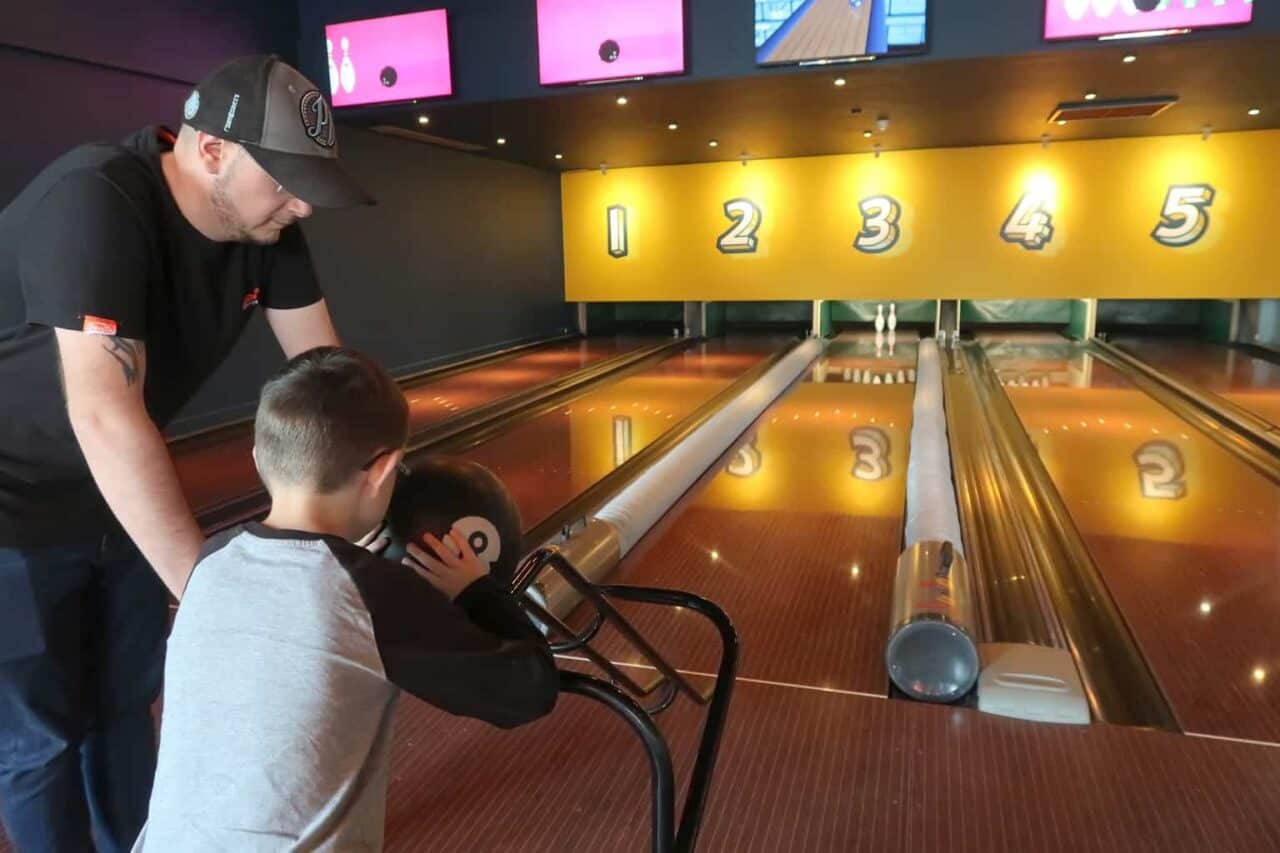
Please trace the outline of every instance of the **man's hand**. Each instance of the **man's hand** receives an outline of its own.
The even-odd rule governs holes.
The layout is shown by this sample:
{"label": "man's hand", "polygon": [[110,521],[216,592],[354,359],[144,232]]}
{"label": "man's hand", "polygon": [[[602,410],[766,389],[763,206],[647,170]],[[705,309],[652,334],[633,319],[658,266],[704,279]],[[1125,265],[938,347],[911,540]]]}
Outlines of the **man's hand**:
{"label": "man's hand", "polygon": [[407,547],[408,556],[403,560],[452,601],[473,582],[488,574],[487,567],[480,561],[464,538],[451,529],[444,542],[429,533],[423,535],[424,541],[434,553],[434,557],[414,543],[409,543]]}
{"label": "man's hand", "polygon": [[182,594],[204,539],[181,490],[165,441],[146,410],[143,394],[147,355],[143,341],[56,328],[63,389],[70,422],[94,480],[116,518],[176,598]]}

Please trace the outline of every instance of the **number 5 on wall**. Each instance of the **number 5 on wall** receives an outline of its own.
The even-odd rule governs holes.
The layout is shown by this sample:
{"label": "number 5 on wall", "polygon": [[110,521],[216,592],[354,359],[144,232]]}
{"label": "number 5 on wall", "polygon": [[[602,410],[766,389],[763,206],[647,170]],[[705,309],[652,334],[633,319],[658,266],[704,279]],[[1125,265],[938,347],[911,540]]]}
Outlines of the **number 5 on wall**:
{"label": "number 5 on wall", "polygon": [[1152,238],[1162,245],[1175,248],[1189,245],[1202,238],[1209,225],[1209,215],[1207,209],[1214,201],[1215,191],[1209,184],[1170,185],[1162,210],[1160,222],[1151,233]]}

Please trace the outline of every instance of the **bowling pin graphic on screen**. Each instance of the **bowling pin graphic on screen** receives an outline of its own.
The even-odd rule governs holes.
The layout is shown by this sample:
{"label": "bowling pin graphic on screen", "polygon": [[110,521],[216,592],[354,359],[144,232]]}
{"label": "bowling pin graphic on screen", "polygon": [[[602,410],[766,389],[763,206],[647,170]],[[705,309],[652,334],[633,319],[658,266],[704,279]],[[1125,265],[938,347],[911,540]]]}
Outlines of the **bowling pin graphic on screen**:
{"label": "bowling pin graphic on screen", "polygon": [[325,28],[332,101],[335,107],[391,102],[450,95],[452,91],[446,10],[438,10],[331,24]]}

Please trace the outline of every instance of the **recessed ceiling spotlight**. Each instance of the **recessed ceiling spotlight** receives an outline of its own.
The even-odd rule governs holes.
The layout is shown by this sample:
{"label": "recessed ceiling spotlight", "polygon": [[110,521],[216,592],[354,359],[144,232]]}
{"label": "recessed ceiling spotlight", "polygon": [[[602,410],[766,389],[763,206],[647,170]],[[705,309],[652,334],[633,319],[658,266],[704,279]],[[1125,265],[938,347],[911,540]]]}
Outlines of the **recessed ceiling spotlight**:
{"label": "recessed ceiling spotlight", "polygon": [[678,124],[675,122],[670,122],[667,126],[667,130],[673,131],[678,129]]}
{"label": "recessed ceiling spotlight", "polygon": [[1127,64],[1135,62],[1137,58],[1136,55],[1128,54],[1123,57],[1122,61]]}
{"label": "recessed ceiling spotlight", "polygon": [[505,145],[507,141],[505,137],[498,137],[495,142],[499,145]]}
{"label": "recessed ceiling spotlight", "polygon": [[1067,120],[1065,119],[1058,119],[1056,123],[1060,126],[1063,126],[1067,124]]}
{"label": "recessed ceiling spotlight", "polygon": [[625,106],[628,102],[628,98],[625,96],[617,96],[616,101],[617,105],[621,106]]}
{"label": "recessed ceiling spotlight", "polygon": [[840,87],[846,85],[846,80],[842,77],[837,77],[833,82],[835,86]]}
{"label": "recessed ceiling spotlight", "polygon": [[1247,110],[1247,114],[1250,116],[1257,116],[1261,114],[1261,109],[1257,107],[1254,107]]}
{"label": "recessed ceiling spotlight", "polygon": [[718,146],[718,141],[714,139],[710,140],[709,139],[708,145],[713,148]]}
{"label": "recessed ceiling spotlight", "polygon": [[430,120],[428,116],[424,115],[420,115],[417,120],[420,125],[427,125]]}
{"label": "recessed ceiling spotlight", "polygon": [[873,136],[873,132],[870,130],[865,130],[863,133],[863,137],[866,138],[870,138]]}
{"label": "recessed ceiling spotlight", "polygon": [[1084,95],[1084,99],[1087,101],[1091,101],[1096,100],[1098,96],[1095,91],[1089,90]]}
{"label": "recessed ceiling spotlight", "polygon": [[558,161],[563,159],[563,154],[561,153],[557,153],[553,156]]}

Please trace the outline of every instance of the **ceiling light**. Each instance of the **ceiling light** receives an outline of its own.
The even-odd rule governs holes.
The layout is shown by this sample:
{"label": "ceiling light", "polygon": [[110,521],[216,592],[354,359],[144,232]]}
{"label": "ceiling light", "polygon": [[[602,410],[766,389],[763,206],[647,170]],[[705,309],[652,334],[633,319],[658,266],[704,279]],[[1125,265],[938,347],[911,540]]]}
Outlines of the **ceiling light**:
{"label": "ceiling light", "polygon": [[420,115],[417,120],[420,125],[425,125],[429,123],[429,117],[425,115]]}
{"label": "ceiling light", "polygon": [[718,550],[713,550],[709,553],[712,560],[718,560],[720,556]]}
{"label": "ceiling light", "polygon": [[1200,613],[1204,615],[1209,615],[1212,610],[1212,603],[1206,599],[1201,601],[1199,607]]}
{"label": "ceiling light", "polygon": [[556,153],[553,157],[557,160],[562,160],[563,158],[563,154],[561,153]]}
{"label": "ceiling light", "polygon": [[1056,123],[1056,124],[1060,126],[1064,126],[1068,123],[1066,119],[1058,119]]}
{"label": "ceiling light", "polygon": [[1127,64],[1135,62],[1137,58],[1135,55],[1129,54],[1124,56],[1122,61]]}
{"label": "ceiling light", "polygon": [[507,141],[505,137],[498,137],[495,142],[499,145],[505,145]]}
{"label": "ceiling light", "polygon": [[618,96],[616,100],[617,105],[621,106],[625,106],[628,102],[627,96]]}
{"label": "ceiling light", "polygon": [[867,130],[863,132],[863,137],[866,138],[870,138],[873,136],[873,132],[871,130]]}
{"label": "ceiling light", "polygon": [[1095,91],[1089,90],[1084,95],[1084,99],[1087,101],[1091,101],[1096,100],[1098,96]]}
{"label": "ceiling light", "polygon": [[835,86],[840,87],[845,86],[846,82],[845,78],[841,77],[837,77],[833,82]]}
{"label": "ceiling light", "polygon": [[1247,110],[1247,114],[1250,116],[1257,116],[1261,114],[1261,109],[1257,107],[1254,107]]}
{"label": "ceiling light", "polygon": [[670,122],[667,126],[667,129],[673,131],[678,129],[678,124],[674,122]]}
{"label": "ceiling light", "polygon": [[718,141],[714,139],[710,140],[709,139],[708,145],[713,148],[718,146]]}

